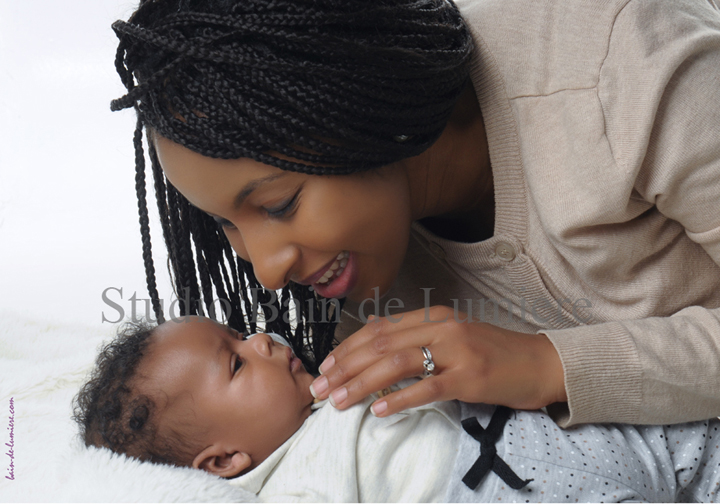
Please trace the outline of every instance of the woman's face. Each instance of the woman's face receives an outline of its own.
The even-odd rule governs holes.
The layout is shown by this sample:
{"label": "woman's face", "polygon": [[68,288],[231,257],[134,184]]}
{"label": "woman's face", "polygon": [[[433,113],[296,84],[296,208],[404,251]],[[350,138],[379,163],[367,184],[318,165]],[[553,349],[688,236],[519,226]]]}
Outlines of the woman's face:
{"label": "woman's face", "polygon": [[318,176],[289,172],[248,159],[224,160],[205,157],[156,134],[155,143],[161,165],[168,179],[193,205],[213,216],[221,226],[237,254],[252,264],[258,280],[268,289],[279,289],[290,281],[311,286],[321,295],[330,298],[348,298],[356,302],[374,296],[373,288],[378,287],[381,296],[389,289],[396,277],[406,252],[412,218],[409,183],[405,169],[390,166],[374,172],[339,176]]}

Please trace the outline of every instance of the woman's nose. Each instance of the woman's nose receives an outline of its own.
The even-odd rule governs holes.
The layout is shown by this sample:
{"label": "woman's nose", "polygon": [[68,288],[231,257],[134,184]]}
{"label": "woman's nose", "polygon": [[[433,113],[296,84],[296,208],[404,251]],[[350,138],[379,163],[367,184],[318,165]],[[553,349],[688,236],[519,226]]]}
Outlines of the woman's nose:
{"label": "woman's nose", "polygon": [[300,256],[299,249],[295,246],[282,240],[282,236],[274,235],[270,233],[257,234],[249,233],[235,233],[234,237],[228,237],[233,248],[241,258],[251,263],[256,277],[265,288],[275,290],[283,288],[289,281],[291,274],[298,263]]}

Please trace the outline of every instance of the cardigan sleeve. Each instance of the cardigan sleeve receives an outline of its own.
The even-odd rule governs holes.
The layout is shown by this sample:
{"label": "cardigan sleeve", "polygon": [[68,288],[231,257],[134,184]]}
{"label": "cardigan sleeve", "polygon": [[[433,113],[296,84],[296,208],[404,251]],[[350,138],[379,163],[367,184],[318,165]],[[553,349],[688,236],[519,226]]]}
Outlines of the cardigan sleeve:
{"label": "cardigan sleeve", "polygon": [[[614,138],[608,133],[618,164],[636,172],[634,190],[666,217],[680,223],[691,240],[701,246],[720,268],[720,12],[709,2],[682,0],[659,2],[634,0],[629,3],[617,18],[611,39],[609,55],[598,88],[606,113],[608,130],[619,134]],[[668,317],[616,321],[568,329],[539,331],[548,336],[558,351],[564,367],[568,404],[550,406],[549,411],[561,427],[586,422],[619,422],[639,424],[675,423],[709,418],[720,415],[720,308],[689,306]],[[658,95],[654,106],[632,116],[636,121],[644,117],[644,124],[633,125],[621,108],[643,107],[642,93]],[[622,68],[643,66],[647,67],[641,79],[632,71],[634,82]],[[690,264],[677,264],[675,268],[694,267]],[[611,81],[603,88],[603,77]],[[659,64],[657,56],[664,53]]]}

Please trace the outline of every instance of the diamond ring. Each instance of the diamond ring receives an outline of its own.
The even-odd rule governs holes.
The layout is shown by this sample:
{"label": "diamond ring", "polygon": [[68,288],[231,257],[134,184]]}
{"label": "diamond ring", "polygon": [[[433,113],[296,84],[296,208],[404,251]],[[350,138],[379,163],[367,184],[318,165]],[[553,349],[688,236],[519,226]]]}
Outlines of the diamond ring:
{"label": "diamond ring", "polygon": [[425,360],[423,362],[423,367],[425,371],[423,374],[424,379],[431,376],[435,368],[435,364],[432,358],[432,355],[430,351],[427,347],[421,346],[421,349],[424,355]]}

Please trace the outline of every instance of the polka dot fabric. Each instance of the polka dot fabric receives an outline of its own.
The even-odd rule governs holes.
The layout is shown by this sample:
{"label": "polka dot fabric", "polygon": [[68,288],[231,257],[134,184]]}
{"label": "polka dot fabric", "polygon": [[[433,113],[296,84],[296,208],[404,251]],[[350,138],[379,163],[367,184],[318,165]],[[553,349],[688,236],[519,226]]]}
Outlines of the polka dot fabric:
{"label": "polka dot fabric", "polygon": [[667,445],[675,465],[674,469],[680,489],[677,501],[685,502],[720,502],[720,422],[715,419],[707,422],[678,425],[667,430]]}
{"label": "polka dot fabric", "polygon": [[[462,478],[478,457],[480,450],[478,443],[463,433],[447,501],[458,502],[670,502],[684,501],[717,502],[720,482],[720,433],[718,420],[670,426],[585,425],[564,430],[559,428],[550,417],[541,412],[516,411],[507,422],[502,436],[496,443],[497,453],[521,479],[533,479],[528,485],[520,490],[513,490],[494,473],[489,472],[473,492],[461,483]],[[481,425],[486,426],[495,406],[462,404],[462,419],[476,415]]]}

